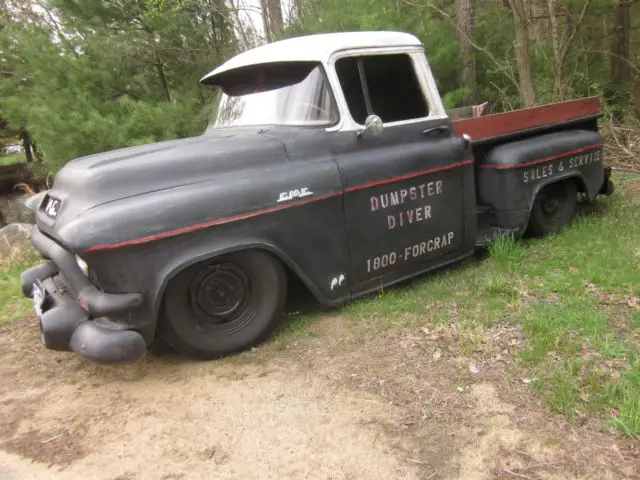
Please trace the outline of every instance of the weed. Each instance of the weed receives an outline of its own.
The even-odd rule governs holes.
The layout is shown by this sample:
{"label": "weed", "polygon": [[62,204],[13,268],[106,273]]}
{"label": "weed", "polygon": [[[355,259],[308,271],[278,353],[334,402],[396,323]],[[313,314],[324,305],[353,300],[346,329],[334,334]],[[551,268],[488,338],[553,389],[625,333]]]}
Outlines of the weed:
{"label": "weed", "polygon": [[633,356],[630,360],[630,365],[627,371],[611,390],[614,399],[614,403],[617,407],[618,411],[614,413],[611,422],[614,425],[620,430],[631,436],[640,436],[640,360]]}
{"label": "weed", "polygon": [[0,156],[0,165],[8,165],[16,163],[22,163],[26,161],[26,159],[24,153],[13,153],[15,154],[1,155]]}
{"label": "weed", "polygon": [[39,256],[32,250],[27,250],[11,258],[11,263],[7,262],[0,266],[0,324],[9,320],[23,318],[32,314],[32,307],[31,302],[23,297],[19,277],[21,272],[38,261]]}
{"label": "weed", "polygon": [[514,237],[513,235],[506,235],[496,238],[489,246],[489,255],[492,261],[504,268],[520,263],[524,259],[526,254],[522,242]]}

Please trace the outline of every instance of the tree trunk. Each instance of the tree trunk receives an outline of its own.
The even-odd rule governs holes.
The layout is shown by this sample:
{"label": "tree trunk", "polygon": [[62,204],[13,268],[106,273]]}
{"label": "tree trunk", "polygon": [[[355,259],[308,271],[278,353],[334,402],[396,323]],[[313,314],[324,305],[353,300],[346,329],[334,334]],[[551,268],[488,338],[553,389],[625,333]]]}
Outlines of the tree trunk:
{"label": "tree trunk", "polygon": [[209,11],[209,20],[211,28],[211,37],[210,42],[212,47],[216,50],[219,55],[220,52],[220,44],[218,36],[218,26],[216,20],[216,15],[214,11]]}
{"label": "tree trunk", "polygon": [[582,25],[592,0],[583,0],[581,10],[578,18],[572,17],[571,21],[567,22],[567,15],[561,17],[558,13],[558,0],[548,0],[548,10],[551,28],[551,33],[553,48],[554,59],[553,63],[554,79],[554,100],[564,100],[564,76],[563,68],[567,54],[570,50],[578,32]]}
{"label": "tree trunk", "polygon": [[545,0],[528,0],[530,25],[530,34],[531,38],[538,42],[543,41],[547,36],[549,28],[548,8],[545,4]]}
{"label": "tree trunk", "polygon": [[553,46],[554,60],[554,99],[562,96],[562,70],[563,64],[561,39],[560,35],[558,18],[557,17],[557,0],[548,0],[548,10],[551,27],[551,34]]}
{"label": "tree trunk", "polygon": [[270,21],[269,8],[269,0],[260,0],[262,20],[263,20],[263,25],[265,38],[268,43],[272,41]]}
{"label": "tree trunk", "polygon": [[159,77],[163,91],[164,96],[167,102],[171,104],[171,98],[169,90],[168,85],[164,71],[164,67],[162,63],[158,57],[156,67]]}
{"label": "tree trunk", "polygon": [[291,8],[292,18],[298,21],[300,20],[303,14],[304,10],[305,4],[304,0],[292,0],[292,6]]}
{"label": "tree trunk", "polygon": [[271,36],[272,40],[276,40],[281,38],[283,33],[283,16],[282,11],[281,0],[267,0],[268,4],[269,24],[270,24]]}
{"label": "tree trunk", "polygon": [[611,57],[610,55],[611,78],[612,82],[618,85],[622,86],[630,79],[629,56],[629,48],[630,40],[629,36],[630,26],[630,13],[629,0],[615,0],[613,9],[612,28]]}
{"label": "tree trunk", "polygon": [[509,0],[513,15],[514,21],[516,40],[515,38],[516,56],[520,88],[526,108],[536,104],[536,94],[532,77],[531,60],[529,50],[529,38],[526,13],[522,0]]}
{"label": "tree trunk", "polygon": [[626,102],[625,93],[628,93],[629,82],[630,78],[629,52],[630,40],[629,36],[630,24],[630,9],[628,0],[614,0],[612,15],[612,37],[610,51],[610,64],[611,96],[610,100],[615,107],[613,114],[615,119],[619,121],[622,120],[623,112],[623,106]]}
{"label": "tree trunk", "polygon": [[32,150],[35,157],[36,162],[41,164],[44,159],[44,156],[42,151],[38,149],[38,147],[35,141],[32,141]]}
{"label": "tree trunk", "polygon": [[25,156],[28,163],[32,163],[34,160],[32,148],[32,140],[30,134],[27,129],[22,129],[19,134],[20,138],[22,139]]}
{"label": "tree trunk", "polygon": [[467,93],[464,100],[464,105],[471,105],[475,103],[477,99],[476,90],[476,71],[474,50],[472,44],[475,33],[475,0],[456,0],[457,20],[459,68],[459,87],[465,89]]}
{"label": "tree trunk", "polygon": [[156,69],[161,86],[163,95],[168,103],[171,103],[171,98],[169,89],[168,84],[164,70],[164,65],[156,49],[155,42],[155,37],[152,31],[148,30],[150,45],[153,57],[155,61],[154,65]]}
{"label": "tree trunk", "polygon": [[261,10],[266,40],[269,42],[276,40],[282,37],[283,29],[283,21],[281,0],[260,0]]}
{"label": "tree trunk", "polygon": [[[233,35],[232,38],[236,42],[236,46],[238,50],[244,50],[249,48],[254,45],[254,38],[253,36],[250,38],[246,28],[244,26],[239,12],[239,8],[233,1],[228,4],[233,15],[231,23],[237,25],[237,29],[238,35]],[[263,20],[264,22],[264,15]]]}
{"label": "tree trunk", "polygon": [[[232,27],[233,21],[231,18],[231,10],[232,6],[228,6],[225,0],[215,0],[210,4],[209,17],[209,22],[211,26],[211,45],[219,57],[223,56],[226,50],[232,42],[237,42],[233,37]],[[243,30],[242,24],[238,27]]]}

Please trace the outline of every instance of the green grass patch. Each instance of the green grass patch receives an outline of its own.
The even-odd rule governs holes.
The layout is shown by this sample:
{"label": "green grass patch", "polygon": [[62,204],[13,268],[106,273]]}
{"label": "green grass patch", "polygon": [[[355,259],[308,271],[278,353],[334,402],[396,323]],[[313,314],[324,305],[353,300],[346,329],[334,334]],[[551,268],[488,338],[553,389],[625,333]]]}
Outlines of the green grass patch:
{"label": "green grass patch", "polygon": [[34,251],[30,250],[20,255],[14,257],[11,262],[7,262],[0,266],[0,323],[23,318],[33,315],[32,303],[22,295],[21,287],[19,278],[21,272],[39,261],[39,257]]}
{"label": "green grass patch", "polygon": [[613,398],[613,403],[617,405],[619,410],[616,415],[612,418],[611,423],[617,427],[618,429],[631,436],[638,436],[640,432],[640,360],[633,358],[630,362],[630,367],[625,373],[619,381],[613,384],[611,394]]}
{"label": "green grass patch", "polygon": [[53,172],[43,163],[34,163],[36,162],[26,163],[25,153],[14,153],[16,154],[0,155],[0,166],[16,164],[26,164],[26,167],[32,176],[44,183],[53,179],[51,177]]}
{"label": "green grass patch", "polygon": [[13,154],[4,155],[0,155],[0,165],[8,165],[16,163],[22,163],[26,162],[26,158],[24,154],[25,153],[11,153]]}
{"label": "green grass patch", "polygon": [[489,249],[490,258],[504,269],[516,263],[522,262],[526,258],[526,253],[523,245],[521,241],[510,234],[509,236],[500,237],[490,244]]}
{"label": "green grass patch", "polygon": [[505,322],[521,326],[526,338],[516,355],[525,375],[536,379],[533,385],[553,411],[561,413],[571,419],[590,414],[606,417],[610,423],[629,435],[640,435],[640,365],[637,358],[640,348],[640,307],[637,303],[640,296],[640,176],[616,175],[614,179],[619,191],[611,198],[602,198],[592,205],[584,206],[570,227],[560,234],[540,239],[522,240],[507,237],[499,239],[490,246],[487,258],[439,273],[352,303],[344,307],[344,312],[355,321],[367,321],[370,328],[397,329],[413,326],[455,325],[460,341],[461,354],[470,353],[492,325]]}

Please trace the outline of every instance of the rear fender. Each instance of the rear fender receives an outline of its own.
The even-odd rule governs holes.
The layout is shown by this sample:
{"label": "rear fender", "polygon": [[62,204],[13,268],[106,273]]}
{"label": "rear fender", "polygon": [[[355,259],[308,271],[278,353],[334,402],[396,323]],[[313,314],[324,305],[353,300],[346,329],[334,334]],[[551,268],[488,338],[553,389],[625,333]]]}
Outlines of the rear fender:
{"label": "rear fender", "polygon": [[532,209],[535,200],[540,192],[549,185],[565,181],[572,179],[578,187],[578,191],[586,194],[589,199],[595,198],[597,194],[597,189],[593,188],[590,189],[583,174],[580,172],[572,172],[565,175],[556,177],[542,182],[534,188],[530,203],[529,209]]}
{"label": "rear fender", "polygon": [[[546,187],[552,184],[567,181],[572,181],[576,182],[579,192],[584,192],[590,200],[591,196],[588,190],[588,185],[583,175],[579,172],[573,172],[566,175],[547,180],[539,184],[533,192],[524,224],[520,231],[523,235],[528,226],[531,213],[536,200],[540,192]],[[594,199],[597,194],[597,190],[593,197]]]}
{"label": "rear fender", "polygon": [[522,231],[526,228],[534,201],[541,190],[550,184],[573,178],[579,183],[579,190],[584,192],[589,200],[595,200],[604,180],[603,149],[603,139],[597,132],[585,130],[571,130],[542,135],[508,143],[495,147],[480,159],[478,167],[478,198],[480,204],[490,207],[492,211],[492,225],[499,227]]}

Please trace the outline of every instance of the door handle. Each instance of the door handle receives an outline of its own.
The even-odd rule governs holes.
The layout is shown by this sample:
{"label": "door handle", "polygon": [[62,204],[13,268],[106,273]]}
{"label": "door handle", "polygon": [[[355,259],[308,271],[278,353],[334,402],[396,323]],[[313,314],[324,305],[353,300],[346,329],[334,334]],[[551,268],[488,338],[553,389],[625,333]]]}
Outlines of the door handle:
{"label": "door handle", "polygon": [[449,127],[445,125],[435,127],[426,129],[421,132],[423,135],[427,135],[430,136],[444,134],[449,132]]}

